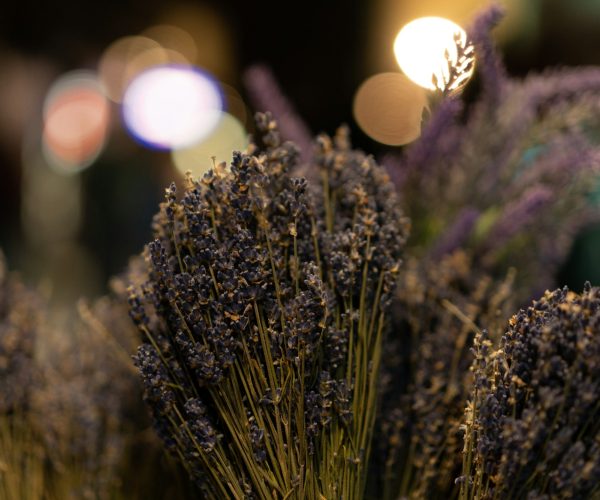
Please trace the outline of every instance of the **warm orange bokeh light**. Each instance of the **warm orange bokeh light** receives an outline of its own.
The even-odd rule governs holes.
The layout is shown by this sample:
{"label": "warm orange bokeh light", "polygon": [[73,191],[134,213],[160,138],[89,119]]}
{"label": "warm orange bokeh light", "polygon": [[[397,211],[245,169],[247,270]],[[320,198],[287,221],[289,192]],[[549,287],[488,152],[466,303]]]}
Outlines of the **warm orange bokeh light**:
{"label": "warm orange bokeh light", "polygon": [[97,157],[105,142],[109,121],[109,105],[100,88],[94,85],[92,80],[76,77],[71,78],[67,77],[57,82],[50,93],[46,104],[43,134],[43,144],[47,159],[53,166],[65,170],[78,170],[88,165]]}
{"label": "warm orange bokeh light", "polygon": [[170,51],[176,52],[188,63],[193,64],[196,60],[197,52],[197,48],[193,38],[188,32],[178,26],[168,25],[157,25],[149,28],[143,31],[141,35],[156,41],[162,47]]}
{"label": "warm orange bokeh light", "polygon": [[416,139],[420,134],[422,113],[427,103],[426,92],[400,73],[380,73],[366,80],[359,88],[354,96],[353,110],[354,118],[363,131],[375,141],[388,145],[403,145]]}

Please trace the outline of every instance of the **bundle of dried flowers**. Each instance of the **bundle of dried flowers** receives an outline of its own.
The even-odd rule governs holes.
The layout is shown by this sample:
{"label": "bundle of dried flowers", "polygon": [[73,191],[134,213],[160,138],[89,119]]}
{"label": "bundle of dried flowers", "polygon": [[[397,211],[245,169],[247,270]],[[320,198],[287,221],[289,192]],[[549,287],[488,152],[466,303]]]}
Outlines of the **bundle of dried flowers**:
{"label": "bundle of dried flowers", "polygon": [[[414,230],[406,251],[414,258],[415,280],[407,266],[401,278],[394,310],[396,343],[411,353],[396,361],[394,388],[403,387],[396,397],[389,395],[381,415],[382,443],[387,443],[384,486],[388,496],[447,497],[457,491],[451,479],[461,470],[457,452],[462,446],[459,434],[462,412],[474,381],[468,371],[472,358],[470,347],[479,328],[487,327],[490,337],[498,341],[509,312],[551,283],[579,228],[598,214],[586,198],[599,174],[600,150],[586,135],[590,128],[599,126],[596,111],[600,102],[600,72],[594,68],[552,72],[520,81],[508,77],[495,51],[489,32],[501,17],[501,11],[493,6],[477,18],[469,34],[475,46],[482,87],[478,98],[466,112],[457,95],[441,99],[420,138],[388,165],[399,189],[405,211],[410,215]],[[462,280],[447,280],[447,276],[461,276]]]}
{"label": "bundle of dried flowers", "polygon": [[457,491],[453,481],[460,473],[461,465],[462,435],[460,431],[464,409],[472,384],[470,346],[480,324],[487,324],[491,330],[500,332],[514,307],[512,292],[513,272],[500,283],[474,270],[468,254],[457,252],[442,257],[438,264],[426,268],[416,259],[409,259],[401,272],[397,299],[393,311],[393,331],[388,340],[383,375],[383,400],[377,430],[378,454],[373,456],[372,498],[451,498]]}
{"label": "bundle of dried flowers", "polygon": [[465,415],[465,434],[464,463],[460,498],[595,498],[600,492],[600,327],[600,290],[592,288],[587,284],[582,294],[576,294],[565,289],[546,293],[542,298],[513,316],[499,346],[495,347],[484,332],[477,336],[474,349],[475,359],[473,366],[475,383]]}
{"label": "bundle of dried flowers", "polygon": [[67,326],[47,329],[40,347],[41,355],[36,362],[41,379],[31,394],[31,435],[36,439],[35,446],[42,449],[46,467],[46,494],[60,498],[71,497],[103,500],[123,496],[129,498],[145,498],[150,495],[180,498],[185,488],[164,485],[168,481],[176,482],[178,471],[171,465],[164,463],[161,444],[150,427],[150,419],[142,399],[142,386],[131,358],[140,342],[139,332],[129,317],[127,301],[127,282],[142,283],[147,277],[142,259],[133,257],[124,276],[115,277],[111,283],[111,293],[90,303],[81,299]]}
{"label": "bundle of dried flowers", "polygon": [[43,320],[43,309],[41,298],[33,291],[25,287],[17,276],[8,272],[2,253],[0,251],[0,414],[4,415],[26,410],[29,406],[29,394],[38,376],[34,363],[35,345],[36,337]]}
{"label": "bundle of dried flowers", "polygon": [[42,375],[41,382],[32,393],[31,402],[33,424],[43,441],[46,452],[56,474],[71,476],[71,494],[81,498],[109,498],[122,487],[120,473],[126,459],[130,440],[135,438],[136,432],[134,412],[136,404],[141,398],[141,390],[129,356],[134,352],[133,346],[129,351],[115,339],[116,334],[136,333],[132,325],[125,322],[128,318],[122,303],[105,296],[90,307],[80,302],[80,317],[72,318],[70,329],[56,328],[48,329],[38,365]]}
{"label": "bundle of dried flowers", "polygon": [[287,173],[296,161],[297,151],[290,143],[281,143],[276,126],[268,115],[257,115],[260,144],[252,145],[248,153],[235,153],[230,167],[220,164],[199,181],[188,178],[188,186],[180,202],[172,185],[154,222],[155,240],[148,245],[149,281],[130,294],[131,314],[146,340],[135,356],[158,433],[209,497],[312,498],[360,498],[363,494],[374,422],[385,315],[394,288],[407,227],[386,174],[371,159],[351,150],[344,130],[333,139],[320,136],[315,160],[322,179],[311,194],[305,180],[293,178]]}

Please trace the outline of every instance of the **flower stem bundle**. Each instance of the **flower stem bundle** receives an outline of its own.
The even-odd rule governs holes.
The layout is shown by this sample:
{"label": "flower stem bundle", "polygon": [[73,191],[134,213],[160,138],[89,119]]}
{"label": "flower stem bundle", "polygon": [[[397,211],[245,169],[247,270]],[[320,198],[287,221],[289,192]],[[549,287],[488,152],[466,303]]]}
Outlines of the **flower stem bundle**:
{"label": "flower stem bundle", "polygon": [[367,157],[350,149],[345,131],[341,130],[336,138],[320,137],[315,160],[322,180],[314,186],[289,174],[298,153],[290,143],[281,143],[276,127],[268,115],[258,115],[257,122],[262,144],[251,146],[249,154],[235,153],[230,168],[219,164],[199,182],[188,177],[188,186],[180,202],[172,184],[154,224],[156,239],[147,246],[149,280],[130,296],[131,315],[146,338],[135,357],[158,432],[208,497],[311,498],[360,498],[363,494],[377,402],[378,377],[387,310],[408,229],[386,175]]}

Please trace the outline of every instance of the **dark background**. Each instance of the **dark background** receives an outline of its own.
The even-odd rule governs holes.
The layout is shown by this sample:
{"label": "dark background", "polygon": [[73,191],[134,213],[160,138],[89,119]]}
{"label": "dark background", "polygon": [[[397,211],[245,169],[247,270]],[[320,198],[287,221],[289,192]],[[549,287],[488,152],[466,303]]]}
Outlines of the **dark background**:
{"label": "dark background", "polygon": [[[153,0],[122,2],[61,0],[50,3],[27,1],[4,3],[0,17],[0,50],[5,60],[17,58],[31,79],[50,83],[55,76],[75,68],[94,68],[102,51],[116,38],[137,33],[168,18],[170,10],[185,6],[210,10],[219,20],[221,33],[228,42],[220,69],[213,69],[219,78],[235,87],[245,97],[241,81],[243,69],[256,62],[266,63],[313,132],[332,132],[342,121],[350,125],[356,146],[377,154],[385,149],[362,133],[352,118],[352,98],[359,84],[377,71],[397,71],[391,47],[395,33],[405,22],[424,13],[446,15],[447,2],[315,0],[296,2],[233,1],[176,3]],[[3,127],[0,145],[0,243],[12,267],[22,270],[28,280],[71,283],[71,295],[101,293],[108,277],[123,270],[128,256],[139,251],[150,236],[150,221],[165,185],[170,179],[166,155],[145,149],[120,133],[95,164],[82,173],[82,217],[76,239],[78,248],[84,250],[86,264],[79,265],[80,254],[63,251],[54,256],[43,246],[31,244],[22,224],[22,143],[26,136],[26,126],[21,130],[10,122]],[[510,74],[519,75],[553,65],[600,64],[600,2],[596,0],[529,0],[525,2],[509,1],[507,23],[499,32],[499,41]],[[577,242],[570,260],[561,274],[560,281],[579,288],[586,276],[600,285],[600,268],[592,266],[600,253],[600,230],[587,231]],[[36,92],[23,93],[25,102],[17,104],[28,113],[26,123],[40,116],[44,85],[40,83]],[[465,26],[469,17],[487,2],[455,2],[456,20]],[[14,68],[9,64],[0,65],[0,76],[7,76]],[[5,93],[13,90],[0,86],[0,97]]]}

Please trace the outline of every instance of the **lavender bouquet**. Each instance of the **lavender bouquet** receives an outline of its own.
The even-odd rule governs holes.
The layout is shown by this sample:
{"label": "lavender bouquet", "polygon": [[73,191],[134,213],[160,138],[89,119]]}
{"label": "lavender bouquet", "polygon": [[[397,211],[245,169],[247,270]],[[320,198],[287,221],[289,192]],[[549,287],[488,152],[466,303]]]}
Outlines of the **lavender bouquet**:
{"label": "lavender bouquet", "polygon": [[[598,498],[600,494],[600,294],[588,284],[580,294],[564,289],[548,292],[579,228],[599,217],[588,197],[599,177],[600,150],[593,137],[599,126],[600,69],[588,68],[552,70],[520,80],[508,77],[489,34],[502,12],[493,6],[477,18],[466,41],[456,38],[463,61],[437,85],[419,140],[379,162],[351,148],[347,128],[314,139],[266,68],[252,68],[245,79],[257,108],[273,111],[256,117],[256,135],[246,151],[233,153],[232,162],[218,164],[200,180],[188,176],[180,193],[172,183],[153,222],[153,238],[108,296],[88,305],[82,301],[70,327],[43,329],[46,304],[0,264],[0,492],[1,498],[262,498],[271,499],[448,498],[473,499],[518,498]],[[473,102],[465,104],[454,88],[472,64],[474,54],[482,88]]]}
{"label": "lavender bouquet", "polygon": [[311,188],[304,180],[288,174],[298,155],[291,143],[282,143],[275,125],[268,114],[257,116],[258,141],[245,153],[236,153],[230,166],[218,165],[201,180],[190,179],[180,202],[172,185],[154,222],[155,240],[147,246],[148,281],[130,294],[131,315],[146,340],[135,356],[157,431],[173,454],[178,456],[205,496],[212,498],[361,498],[364,493],[372,440],[387,310],[392,297],[408,227],[386,173],[369,158],[350,150],[346,134],[342,129],[333,140],[322,135],[315,160],[322,180]]}
{"label": "lavender bouquet", "polygon": [[[599,125],[600,73],[597,68],[554,69],[521,80],[509,77],[496,51],[490,31],[502,19],[502,10],[494,5],[477,16],[468,36],[474,48],[481,89],[475,100],[467,106],[456,92],[447,91],[444,82],[437,82],[439,91],[432,97],[432,108],[419,139],[399,154],[389,154],[382,159],[399,191],[402,207],[411,220],[412,228],[406,251],[407,264],[401,268],[397,295],[392,311],[394,323],[382,380],[383,403],[379,413],[379,451],[373,458],[372,489],[374,498],[448,498],[459,494],[454,479],[460,475],[463,415],[473,382],[469,367],[473,359],[470,348],[476,333],[484,326],[497,344],[511,312],[554,284],[554,278],[580,228],[598,219],[598,210],[589,200],[600,176],[600,150],[593,137]],[[246,81],[258,105],[271,107],[284,124],[288,135],[303,144],[309,143],[305,126],[285,98],[268,71],[258,66],[248,73]],[[308,159],[304,169],[310,175],[311,167]],[[448,75],[462,69],[449,67]],[[470,43],[456,48],[465,52]]]}

